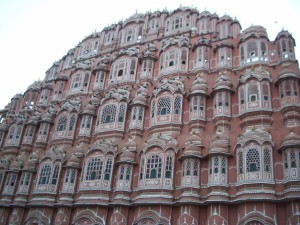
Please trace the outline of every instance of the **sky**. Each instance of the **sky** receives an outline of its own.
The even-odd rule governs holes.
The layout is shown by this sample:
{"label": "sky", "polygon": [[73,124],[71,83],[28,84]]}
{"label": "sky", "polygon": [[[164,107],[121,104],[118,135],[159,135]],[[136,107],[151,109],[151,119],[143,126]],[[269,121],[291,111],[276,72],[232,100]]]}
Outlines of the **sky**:
{"label": "sky", "polygon": [[[239,20],[243,30],[252,25],[260,25],[266,27],[270,41],[274,40],[278,32],[284,29],[289,31],[294,37],[296,44],[300,44],[300,0],[275,0],[271,1],[255,0],[248,1],[232,0],[187,0],[181,1],[171,0],[109,0],[105,1],[101,0],[11,0],[0,0],[0,109],[4,108],[15,94],[19,93],[23,94],[34,81],[44,79],[45,73],[52,65],[56,61],[60,60],[70,49],[75,47],[80,41],[90,34],[96,31],[101,31],[104,27],[125,19],[137,12],[142,13],[166,9],[171,11],[181,6],[187,6],[196,8],[200,11],[207,10],[220,16],[228,15]],[[296,45],[296,57],[300,57],[300,47]]]}

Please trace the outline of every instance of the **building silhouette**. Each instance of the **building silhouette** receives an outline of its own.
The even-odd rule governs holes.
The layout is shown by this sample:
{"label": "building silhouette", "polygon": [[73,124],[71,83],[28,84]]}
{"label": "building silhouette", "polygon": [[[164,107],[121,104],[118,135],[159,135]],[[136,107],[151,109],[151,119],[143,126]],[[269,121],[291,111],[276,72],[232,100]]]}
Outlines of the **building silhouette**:
{"label": "building silhouette", "polygon": [[241,31],[240,22],[227,15],[220,17],[207,11],[200,12],[192,8],[181,7],[173,11],[160,11],[136,14],[127,19],[88,36],[46,71],[45,80],[32,83],[23,94],[16,94],[1,112],[0,139],[0,225],[67,225],[134,224],[139,225],[166,224],[223,225],[300,225],[300,133],[299,66],[294,52],[295,40],[288,31],[281,30],[274,41],[269,40],[266,28],[256,25]]}

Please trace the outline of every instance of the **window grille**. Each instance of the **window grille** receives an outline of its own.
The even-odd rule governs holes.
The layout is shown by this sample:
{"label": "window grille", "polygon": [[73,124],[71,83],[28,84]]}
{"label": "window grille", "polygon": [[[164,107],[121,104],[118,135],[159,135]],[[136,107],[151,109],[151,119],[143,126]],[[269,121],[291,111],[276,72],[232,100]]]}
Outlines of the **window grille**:
{"label": "window grille", "polygon": [[267,149],[264,149],[264,169],[266,172],[270,172],[271,166],[271,158],[270,153],[269,151],[271,150]]}
{"label": "window grille", "polygon": [[55,165],[53,174],[52,179],[52,185],[56,185],[58,181],[59,172],[60,166],[59,165]]}
{"label": "window grille", "polygon": [[161,178],[162,165],[162,161],[160,156],[158,155],[153,155],[148,159],[147,163],[146,174],[146,178],[149,179],[157,178]]}
{"label": "window grille", "polygon": [[102,171],[103,167],[103,161],[99,158],[94,158],[90,159],[87,166],[87,170],[85,178],[85,180],[100,180],[101,178]]}
{"label": "window grille", "polygon": [[244,165],[243,160],[243,152],[239,152],[238,154],[238,158],[239,162],[238,160],[239,164],[239,174],[243,174],[244,169],[243,168],[244,166],[243,163]]}
{"label": "window grille", "polygon": [[49,165],[43,165],[43,166],[40,172],[40,175],[38,184],[41,185],[45,184],[49,184],[51,172],[51,166]]}
{"label": "window grille", "polygon": [[104,174],[104,180],[109,180],[110,178],[111,171],[112,167],[112,159],[107,159],[106,166]]}
{"label": "window grille", "polygon": [[118,122],[123,122],[124,121],[125,113],[125,105],[123,104],[120,105],[119,113]]}
{"label": "window grille", "polygon": [[103,109],[101,120],[101,124],[111,123],[115,122],[116,114],[116,106],[114,105],[106,105]]}
{"label": "window grille", "polygon": [[66,128],[67,123],[68,119],[67,116],[60,116],[58,120],[57,131],[64,131]]}
{"label": "window grille", "polygon": [[171,178],[172,174],[172,158],[171,156],[167,156],[166,161],[165,174],[165,178]]}
{"label": "window grille", "polygon": [[170,114],[171,104],[171,99],[166,97],[162,97],[164,98],[159,99],[157,113],[157,115],[166,115]]}
{"label": "window grille", "polygon": [[176,96],[174,102],[174,113],[178,115],[181,113],[181,97],[180,96]]}
{"label": "window grille", "polygon": [[247,172],[253,172],[260,171],[260,156],[259,152],[255,149],[249,149],[246,155],[246,168]]}
{"label": "window grille", "polygon": [[69,131],[73,131],[75,126],[76,116],[74,115],[72,115],[70,119],[69,130]]}

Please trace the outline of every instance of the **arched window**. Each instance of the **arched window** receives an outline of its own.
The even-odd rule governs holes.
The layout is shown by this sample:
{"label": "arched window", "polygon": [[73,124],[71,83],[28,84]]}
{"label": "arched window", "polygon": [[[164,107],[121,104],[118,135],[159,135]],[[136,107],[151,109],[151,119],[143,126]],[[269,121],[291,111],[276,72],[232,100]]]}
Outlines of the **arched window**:
{"label": "arched window", "polygon": [[147,163],[146,178],[149,179],[155,178],[159,178],[161,177],[162,165],[162,161],[160,156],[158,155],[153,155],[148,159]]}
{"label": "arched window", "polygon": [[201,96],[197,95],[199,96],[192,96],[191,100],[190,101],[190,120],[199,119],[205,119],[206,103],[205,105],[206,101],[205,96]]}
{"label": "arched window", "polygon": [[79,135],[90,136],[92,123],[92,119],[93,119],[91,115],[83,115],[81,122],[79,133]]}
{"label": "arched window", "polygon": [[180,96],[176,96],[174,102],[174,113],[178,115],[181,114],[181,97]]}
{"label": "arched window", "polygon": [[76,116],[74,115],[72,115],[70,119],[69,126],[69,131],[73,131],[75,127]]}
{"label": "arched window", "polygon": [[159,99],[158,104],[157,111],[157,115],[163,115],[170,114],[171,110],[171,99],[168,97],[163,97]]}
{"label": "arched window", "polygon": [[13,173],[8,173],[6,179],[5,185],[3,190],[3,194],[12,195],[14,194],[15,187],[17,179],[17,174]]}
{"label": "arched window", "polygon": [[231,109],[230,102],[230,93],[227,91],[218,91],[214,96],[214,116],[225,115],[230,115],[231,113],[230,107]]}
{"label": "arched window", "polygon": [[198,186],[199,184],[199,163],[200,163],[198,159],[190,158],[186,158],[188,159],[184,159],[182,165],[182,186]]}
{"label": "arched window", "polygon": [[72,168],[67,168],[69,169],[66,169],[64,180],[62,191],[62,192],[69,193],[74,193],[75,188],[75,184],[77,172],[76,169]]}
{"label": "arched window", "polygon": [[66,116],[61,116],[60,118],[59,116],[57,127],[57,131],[65,131],[67,124],[68,121],[68,117]]}
{"label": "arched window", "polygon": [[116,114],[116,112],[117,110],[115,105],[106,105],[103,109],[101,121],[101,124],[110,123],[111,123],[115,122]]}
{"label": "arched window", "polygon": [[88,89],[89,82],[90,76],[90,74],[89,73],[85,73],[81,72],[82,73],[77,73],[74,75],[73,75],[69,93],[72,94],[74,94],[74,92],[81,92],[79,93],[86,92]]}
{"label": "arched window", "polygon": [[132,169],[132,165],[126,164],[121,164],[119,168],[118,178],[116,186],[116,189],[126,190],[130,190],[131,179]]}
{"label": "arched window", "polygon": [[37,192],[56,192],[57,184],[58,184],[60,171],[61,165],[59,162],[53,163],[49,161],[45,162],[43,162],[40,167],[38,178],[38,183],[35,190]]}
{"label": "arched window", "polygon": [[8,134],[6,138],[6,143],[4,144],[8,145],[12,145],[15,146],[19,145],[23,126],[22,124],[14,124],[10,126]]}
{"label": "arched window", "polygon": [[32,173],[30,172],[23,172],[21,176],[21,178],[18,189],[18,193],[22,193],[27,194],[29,190],[29,188],[31,181]]}
{"label": "arched window", "polygon": [[255,181],[260,182],[264,182],[273,180],[272,152],[270,146],[249,145],[244,148],[244,150],[239,149],[237,154],[238,160],[238,179],[240,182]]}
{"label": "arched window", "polygon": [[284,150],[282,154],[283,154],[284,173],[286,181],[287,180],[296,180],[300,179],[300,150],[297,148],[288,148]]}
{"label": "arched window", "polygon": [[126,107],[124,104],[121,104],[119,109],[118,122],[122,122],[120,123],[124,122],[125,113]]}
{"label": "arched window", "polygon": [[93,158],[88,161],[87,170],[86,174],[85,175],[85,180],[97,180],[101,179],[101,177],[103,166],[103,160],[102,162],[101,158]]}
{"label": "arched window", "polygon": [[166,75],[172,73],[179,72],[183,72],[187,70],[188,60],[188,48],[184,47],[180,48],[173,48],[175,47],[168,49],[161,54],[160,57],[160,75]]}
{"label": "arched window", "polygon": [[239,96],[240,112],[257,110],[261,110],[270,109],[271,107],[270,85],[269,81],[265,80],[264,80],[260,82],[254,79],[251,80],[244,84],[239,86]]}
{"label": "arched window", "polygon": [[124,58],[120,58],[113,62],[112,67],[111,65],[111,70],[109,84],[123,83],[126,82],[134,82],[136,78],[137,58],[135,57],[122,57]]}
{"label": "arched window", "polygon": [[212,156],[209,160],[209,184],[213,186],[216,185],[226,185],[227,183],[227,161],[228,161],[227,157],[221,156]]}
{"label": "arched window", "polygon": [[246,155],[246,165],[247,163],[246,170],[248,172],[255,172],[260,170],[260,157],[259,152],[255,149],[249,149]]}
{"label": "arched window", "polygon": [[66,138],[73,139],[75,133],[75,129],[77,117],[77,115],[73,114],[69,115],[64,113],[62,115],[58,116],[57,121],[56,127],[56,131],[53,135],[54,140],[55,139]]}
{"label": "arched window", "polygon": [[131,115],[130,128],[138,128],[142,129],[143,128],[144,112],[144,107],[142,106],[134,106],[131,111]]}
{"label": "arched window", "polygon": [[173,153],[169,152],[165,153],[164,152],[154,153],[150,151],[150,152],[145,155],[142,156],[141,160],[140,169],[139,182],[139,186],[142,188],[146,188],[155,187],[153,188],[162,187],[168,188],[172,187],[173,173],[173,167],[174,163],[173,158],[174,157]]}
{"label": "arched window", "polygon": [[106,189],[106,190],[110,189],[111,177],[113,165],[113,157],[110,155],[105,156],[101,154],[90,155],[86,160],[86,163],[83,174],[83,178],[80,184],[80,188],[83,190],[94,189]]}

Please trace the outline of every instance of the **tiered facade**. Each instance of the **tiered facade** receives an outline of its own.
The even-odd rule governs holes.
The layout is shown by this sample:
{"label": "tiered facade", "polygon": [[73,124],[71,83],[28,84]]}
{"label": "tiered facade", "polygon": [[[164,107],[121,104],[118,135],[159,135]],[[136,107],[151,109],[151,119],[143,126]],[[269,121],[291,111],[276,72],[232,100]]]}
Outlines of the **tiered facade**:
{"label": "tiered facade", "polygon": [[134,15],[126,20],[110,26],[87,37],[48,70],[43,81],[34,82],[24,94],[17,94],[3,110],[0,128],[0,225],[69,225],[131,224],[142,225],[158,224],[231,225],[295,225],[300,223],[300,106],[299,89],[300,73],[294,50],[295,41],[288,31],[280,31],[274,41],[269,41],[265,27],[252,26],[242,31],[238,21],[228,16],[219,16],[206,11],[199,13],[196,9],[182,7],[171,12],[166,11]]}

